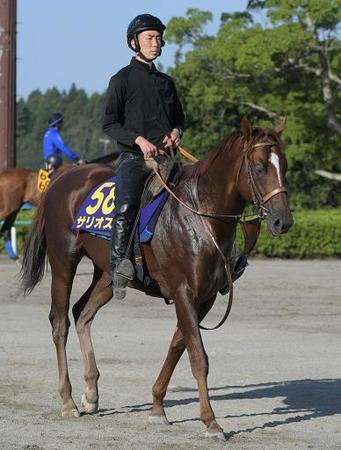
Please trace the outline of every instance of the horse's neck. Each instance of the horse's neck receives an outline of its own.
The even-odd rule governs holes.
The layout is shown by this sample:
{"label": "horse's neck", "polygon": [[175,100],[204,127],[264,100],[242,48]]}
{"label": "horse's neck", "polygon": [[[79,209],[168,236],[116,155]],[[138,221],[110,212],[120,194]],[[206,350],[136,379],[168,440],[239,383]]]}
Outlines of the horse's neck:
{"label": "horse's neck", "polygon": [[[225,254],[229,254],[232,250],[237,223],[233,218],[219,218],[209,217],[209,215],[238,215],[243,211],[245,204],[238,191],[236,183],[238,178],[238,174],[241,163],[241,157],[237,152],[233,157],[232,152],[228,155],[219,155],[200,176],[194,176],[197,168],[193,166],[187,168],[188,172],[184,178],[184,183],[180,183],[178,194],[182,198],[192,207],[198,211],[205,213],[205,216],[201,216],[201,221],[208,234],[212,235],[221,250]],[[207,252],[211,246],[204,245]]]}
{"label": "horse's neck", "polygon": [[202,210],[207,209],[218,214],[240,214],[243,210],[245,206],[245,202],[240,196],[237,185],[238,174],[242,161],[242,155],[231,151],[217,156],[205,173],[201,174],[197,181],[197,200],[200,205]]}

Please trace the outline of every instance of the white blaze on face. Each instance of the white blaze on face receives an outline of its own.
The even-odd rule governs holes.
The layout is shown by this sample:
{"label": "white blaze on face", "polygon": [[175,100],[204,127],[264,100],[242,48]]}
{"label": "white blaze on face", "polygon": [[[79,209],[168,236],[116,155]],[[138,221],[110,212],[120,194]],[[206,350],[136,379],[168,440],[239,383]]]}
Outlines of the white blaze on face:
{"label": "white blaze on face", "polygon": [[276,153],[272,152],[270,153],[269,162],[275,167],[279,183],[279,186],[282,186],[280,171],[279,157]]}

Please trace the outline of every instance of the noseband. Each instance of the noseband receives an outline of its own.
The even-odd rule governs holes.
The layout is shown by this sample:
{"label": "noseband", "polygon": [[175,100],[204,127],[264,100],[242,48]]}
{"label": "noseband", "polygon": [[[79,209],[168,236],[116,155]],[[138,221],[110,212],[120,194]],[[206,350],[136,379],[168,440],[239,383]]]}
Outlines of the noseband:
{"label": "noseband", "polygon": [[255,180],[252,160],[250,159],[250,155],[253,149],[261,147],[275,147],[279,144],[272,142],[261,142],[256,144],[249,143],[244,146],[244,155],[237,177],[237,186],[239,181],[239,176],[244,162],[248,179],[248,183],[250,187],[253,202],[260,212],[262,217],[267,211],[265,205],[268,201],[276,195],[283,192],[287,193],[287,189],[283,186],[279,186],[263,196]]}

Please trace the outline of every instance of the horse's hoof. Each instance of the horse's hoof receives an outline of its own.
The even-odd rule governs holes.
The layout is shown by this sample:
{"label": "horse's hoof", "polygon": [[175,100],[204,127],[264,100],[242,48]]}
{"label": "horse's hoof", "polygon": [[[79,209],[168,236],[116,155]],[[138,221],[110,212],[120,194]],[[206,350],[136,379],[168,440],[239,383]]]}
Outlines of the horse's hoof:
{"label": "horse's hoof", "polygon": [[149,415],[148,420],[149,424],[158,425],[171,425],[171,424],[168,420],[165,415]]}
{"label": "horse's hoof", "polygon": [[223,431],[216,432],[212,432],[206,431],[205,436],[207,438],[213,438],[222,441],[226,441],[226,437]]}
{"label": "horse's hoof", "polygon": [[62,407],[61,416],[65,418],[79,418],[80,416],[80,414],[77,407],[72,398],[70,399],[64,403]]}
{"label": "horse's hoof", "polygon": [[80,414],[77,408],[76,407],[74,408],[63,409],[61,413],[61,414],[63,418],[79,418],[80,416]]}
{"label": "horse's hoof", "polygon": [[92,414],[97,413],[98,409],[98,400],[95,402],[89,402],[87,398],[85,392],[82,396],[81,400],[81,404],[87,414]]}

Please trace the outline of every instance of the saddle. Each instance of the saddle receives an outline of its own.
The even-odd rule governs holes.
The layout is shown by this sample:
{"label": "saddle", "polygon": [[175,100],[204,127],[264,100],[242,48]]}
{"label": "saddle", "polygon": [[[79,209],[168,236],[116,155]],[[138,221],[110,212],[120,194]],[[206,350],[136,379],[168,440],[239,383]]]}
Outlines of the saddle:
{"label": "saddle", "polygon": [[[178,179],[179,167],[177,162],[168,158],[162,157],[156,157],[154,161],[155,161],[157,165],[157,169],[161,177],[165,182],[167,184],[172,187],[172,188],[176,186],[179,180]],[[157,177],[154,171],[153,171],[148,178],[145,184],[144,190],[141,199],[140,209],[144,207],[149,203],[164,190],[164,188]]]}

